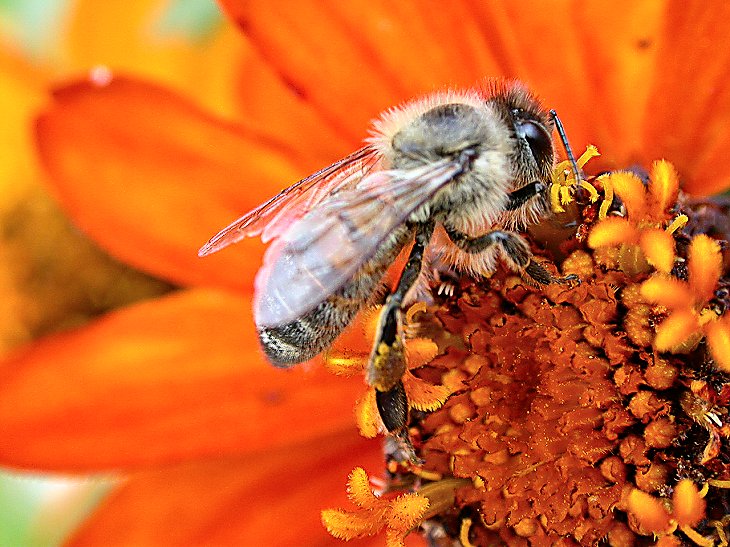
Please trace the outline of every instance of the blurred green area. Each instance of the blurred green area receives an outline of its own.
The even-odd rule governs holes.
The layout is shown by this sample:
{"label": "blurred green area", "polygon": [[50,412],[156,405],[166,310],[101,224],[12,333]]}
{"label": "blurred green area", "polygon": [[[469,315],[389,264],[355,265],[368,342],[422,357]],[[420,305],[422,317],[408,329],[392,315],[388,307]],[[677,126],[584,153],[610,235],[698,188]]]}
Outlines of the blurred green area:
{"label": "blurred green area", "polygon": [[40,477],[4,471],[0,476],[0,547],[43,547],[61,545],[68,535],[99,502],[112,484],[102,479],[69,479]]}
{"label": "blurred green area", "polygon": [[12,33],[15,42],[22,45],[26,54],[32,58],[37,57],[41,52],[49,37],[58,32],[59,22],[63,20],[63,14],[70,6],[70,0],[0,0],[0,16],[4,24],[0,29],[5,32]]}
{"label": "blurred green area", "polygon": [[[68,536],[98,504],[114,483],[108,478],[37,475],[0,469],[0,547],[49,547],[61,545]],[[0,43],[13,44],[30,64],[48,62],[50,49],[57,41],[58,33],[63,32],[67,16],[74,7],[74,0],[0,0]],[[153,30],[162,37],[181,37],[196,44],[206,40],[215,32],[221,20],[220,10],[213,0],[173,0],[159,3],[165,8],[156,20]],[[75,251],[91,257],[95,251],[99,256],[94,263],[113,272],[116,300],[104,304],[105,293],[89,291],[91,284],[81,276],[75,276],[79,290],[69,296],[78,303],[79,295],[98,304],[94,311],[84,303],[90,314],[99,313],[126,303],[125,297],[118,289],[130,285],[138,298],[148,296],[145,291],[157,292],[169,290],[169,286],[155,279],[140,280],[141,273],[113,264],[113,260],[90,248],[93,244],[87,241],[68,241]],[[49,198],[41,196],[31,203],[22,203],[3,218],[2,235],[8,241],[8,230],[14,225],[38,230],[34,218],[43,223],[42,228],[61,234],[74,231],[71,226],[63,227],[68,222],[57,213],[46,214],[42,209],[55,207]],[[33,276],[24,274],[15,277],[23,280],[24,288],[48,304],[50,298],[58,310],[73,310],[73,306],[64,304],[44,287],[33,287],[30,281]],[[34,329],[30,334],[36,336],[78,323],[77,317],[52,317],[52,326]],[[13,269],[23,268],[23,262],[19,259]],[[4,253],[4,258],[11,259],[15,255]],[[47,274],[45,279],[59,277]],[[21,223],[11,221],[21,219]]]}

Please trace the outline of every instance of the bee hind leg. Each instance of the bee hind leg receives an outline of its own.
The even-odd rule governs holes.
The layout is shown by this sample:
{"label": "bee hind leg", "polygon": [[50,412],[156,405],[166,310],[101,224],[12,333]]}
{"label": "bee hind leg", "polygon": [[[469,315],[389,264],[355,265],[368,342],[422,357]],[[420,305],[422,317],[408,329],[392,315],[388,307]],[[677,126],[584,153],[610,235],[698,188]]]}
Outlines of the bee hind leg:
{"label": "bee hind leg", "polygon": [[406,368],[403,338],[402,305],[406,295],[420,275],[424,252],[433,232],[434,226],[432,222],[417,225],[414,244],[407,263],[402,273],[395,291],[389,295],[381,314],[376,337],[370,359],[367,375],[367,382],[376,389],[376,402],[380,416],[388,432],[399,438],[406,447],[411,460],[416,459],[405,429],[408,418],[408,403],[406,394],[401,380]]}

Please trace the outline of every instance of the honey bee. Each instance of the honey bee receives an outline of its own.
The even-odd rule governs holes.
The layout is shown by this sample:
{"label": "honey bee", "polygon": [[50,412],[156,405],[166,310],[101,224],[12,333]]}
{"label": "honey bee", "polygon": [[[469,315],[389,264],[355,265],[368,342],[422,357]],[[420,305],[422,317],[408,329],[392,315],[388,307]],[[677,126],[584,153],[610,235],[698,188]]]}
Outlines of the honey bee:
{"label": "honey bee", "polygon": [[[388,295],[382,310],[367,372],[367,381],[375,388],[378,410],[385,426],[391,434],[402,434],[408,419],[408,403],[401,379],[405,371],[402,315],[404,302],[420,276],[430,247],[441,246],[441,258],[457,270],[486,275],[495,269],[495,257],[501,256],[508,266],[540,284],[569,281],[574,277],[556,278],[534,259],[527,241],[516,231],[545,216],[549,210],[547,192],[556,158],[552,133],[558,120],[553,111],[546,111],[533,94],[517,82],[494,82],[480,89],[440,92],[386,112],[373,122],[370,137],[363,148],[296,183],[226,227],[200,249],[199,256],[210,254],[246,237],[258,236],[270,243],[255,281],[254,316],[262,349],[276,367],[288,367],[310,359],[327,349],[364,306],[378,293],[385,273],[402,251],[410,245],[410,254],[395,289]],[[577,178],[577,167],[564,139]]]}

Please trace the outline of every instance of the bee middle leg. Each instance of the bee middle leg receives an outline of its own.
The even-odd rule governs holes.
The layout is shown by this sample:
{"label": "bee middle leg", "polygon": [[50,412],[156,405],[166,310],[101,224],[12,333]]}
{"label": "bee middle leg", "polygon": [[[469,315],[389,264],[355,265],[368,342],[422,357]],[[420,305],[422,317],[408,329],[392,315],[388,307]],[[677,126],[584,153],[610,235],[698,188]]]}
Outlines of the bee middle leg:
{"label": "bee middle leg", "polygon": [[388,296],[380,316],[376,338],[370,360],[367,376],[368,383],[375,388],[378,411],[388,432],[396,434],[403,431],[407,422],[408,412],[408,403],[402,380],[406,367],[402,333],[402,306],[405,296],[420,275],[424,252],[434,230],[434,222],[427,222],[416,226],[415,240],[407,263],[402,273],[395,291]]}
{"label": "bee middle leg", "polygon": [[539,263],[534,260],[532,253],[526,240],[517,233],[505,230],[494,230],[483,235],[473,237],[445,225],[445,229],[451,241],[464,251],[473,254],[482,252],[495,246],[499,246],[516,269],[525,273],[537,283],[545,285],[553,283],[567,283],[577,281],[577,276],[573,275],[562,277],[556,277],[551,274]]}

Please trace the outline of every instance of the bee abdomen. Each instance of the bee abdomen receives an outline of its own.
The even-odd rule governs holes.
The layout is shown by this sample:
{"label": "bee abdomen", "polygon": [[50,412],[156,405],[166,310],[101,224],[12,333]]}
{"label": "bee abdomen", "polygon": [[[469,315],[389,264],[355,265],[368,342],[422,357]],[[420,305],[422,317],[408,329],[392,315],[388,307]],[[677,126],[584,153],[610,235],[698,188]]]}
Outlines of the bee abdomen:
{"label": "bee abdomen", "polygon": [[258,331],[260,341],[263,349],[269,360],[277,367],[287,367],[309,360],[328,348],[341,332],[352,320],[366,300],[348,302],[348,306],[341,304],[342,297],[336,296],[323,302],[315,309],[298,319],[283,325],[272,327],[261,327]]}
{"label": "bee abdomen", "polygon": [[370,300],[385,272],[408,240],[411,231],[403,227],[395,231],[381,247],[373,258],[369,260],[345,286],[325,300],[312,310],[299,318],[283,325],[258,327],[259,340],[268,359],[277,367],[288,367],[311,359],[329,347],[365,304]]}

